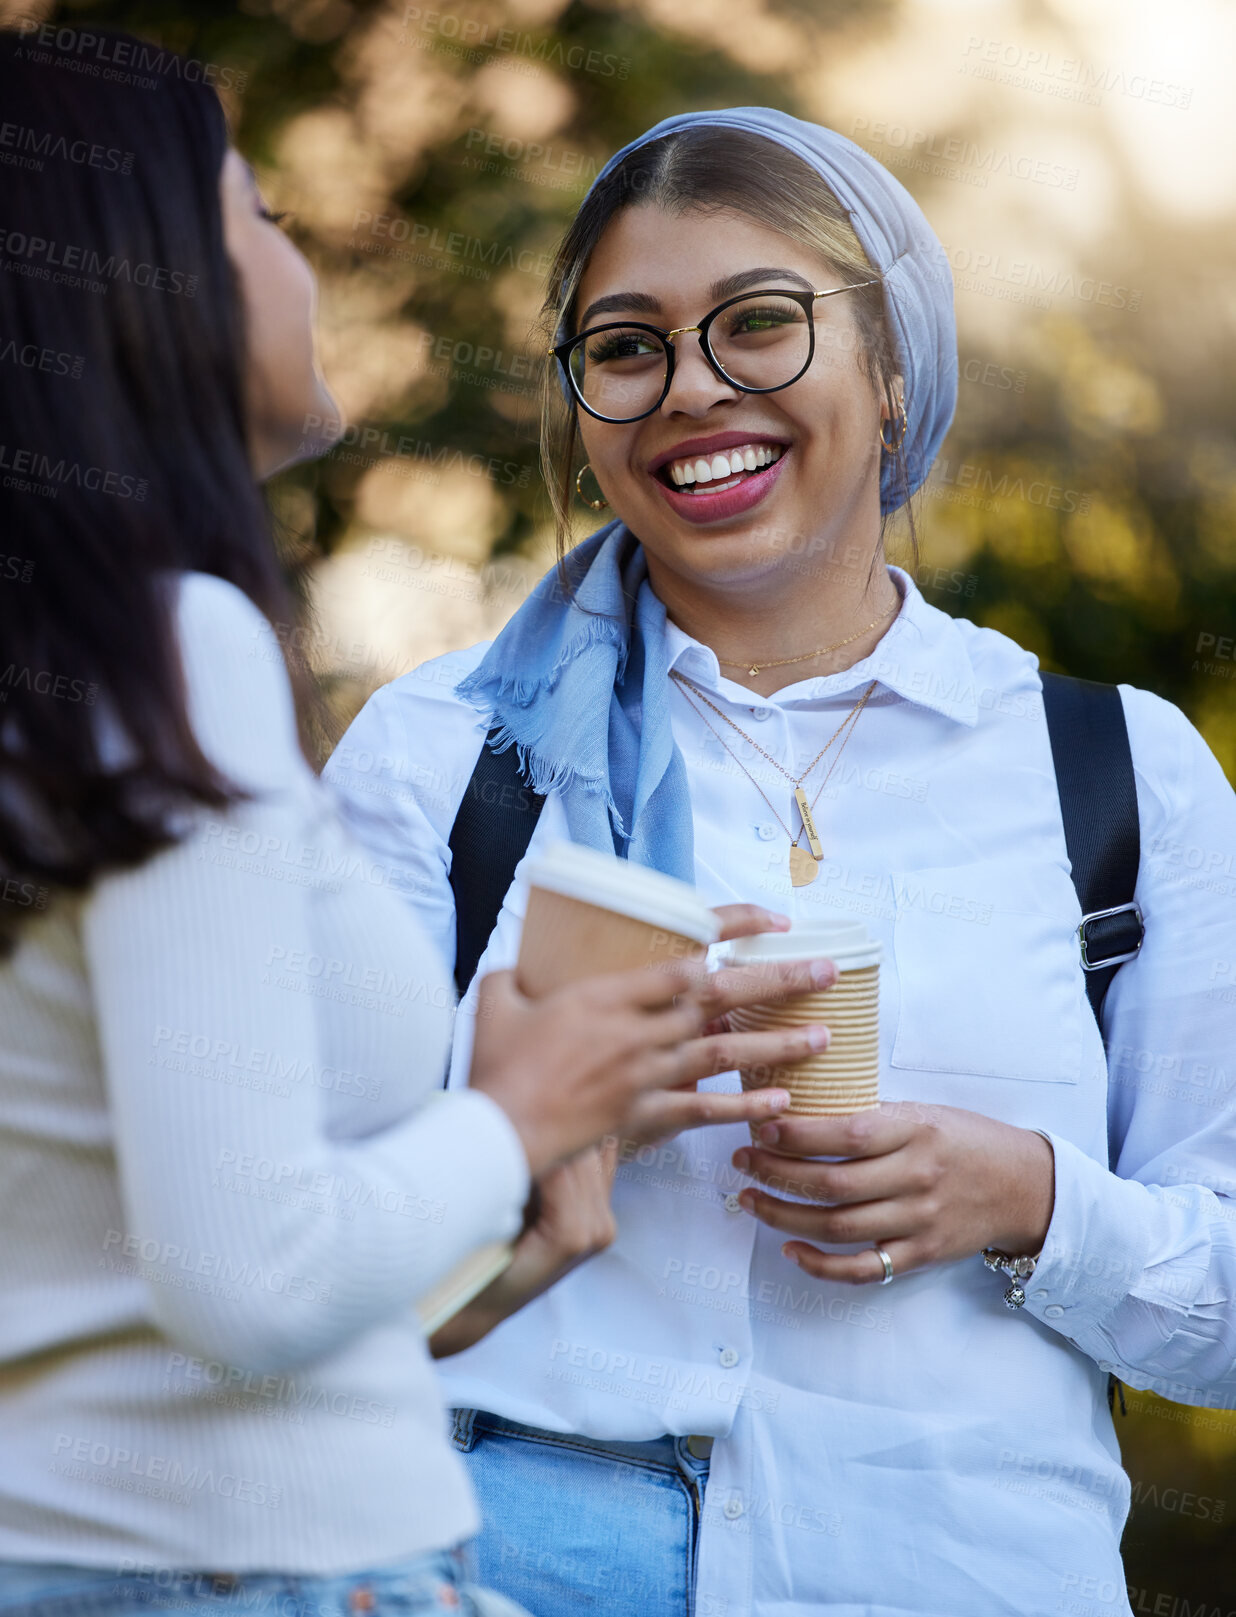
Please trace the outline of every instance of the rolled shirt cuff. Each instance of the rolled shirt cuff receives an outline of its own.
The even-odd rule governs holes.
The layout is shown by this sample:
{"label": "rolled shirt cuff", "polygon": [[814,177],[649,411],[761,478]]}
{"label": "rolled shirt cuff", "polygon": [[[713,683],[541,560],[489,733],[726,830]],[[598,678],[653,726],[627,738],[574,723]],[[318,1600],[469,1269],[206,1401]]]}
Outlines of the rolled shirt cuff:
{"label": "rolled shirt cuff", "polygon": [[[1060,1135],[1041,1131],[1052,1145],[1055,1161],[1055,1200],[1045,1243],[1033,1275],[1024,1283],[1027,1311],[1086,1350],[1085,1337],[1119,1306],[1144,1277],[1151,1241],[1149,1216],[1153,1209],[1146,1185],[1122,1179]],[[1095,1352],[1111,1352],[1107,1337],[1094,1337]]]}

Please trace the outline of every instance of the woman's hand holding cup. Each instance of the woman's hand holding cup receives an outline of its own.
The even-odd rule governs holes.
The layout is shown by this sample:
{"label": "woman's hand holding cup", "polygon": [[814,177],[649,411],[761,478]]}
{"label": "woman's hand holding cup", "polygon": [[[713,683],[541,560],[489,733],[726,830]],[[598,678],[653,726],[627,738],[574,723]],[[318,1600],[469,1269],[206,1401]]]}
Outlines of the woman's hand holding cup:
{"label": "woman's hand holding cup", "polygon": [[[771,1069],[827,1047],[828,1029],[819,1025],[740,1034],[728,1028],[727,1013],[748,1005],[773,1003],[830,986],[837,974],[831,961],[762,962],[708,972],[703,959],[663,959],[650,966],[583,978],[531,1000],[520,991],[511,972],[494,973],[480,981],[471,1086],[490,1094],[508,1113],[523,1142],[534,1178],[610,1133],[642,1143],[705,1124],[765,1121],[783,1111],[791,1099],[786,1091],[773,1088],[729,1095],[696,1092],[698,1081],[725,1071]],[[785,918],[750,905],[734,905],[717,910],[723,940],[786,927]]]}
{"label": "woman's hand holding cup", "polygon": [[[765,1032],[734,1032],[728,1024],[728,1012],[756,1005],[773,1004],[830,987],[838,976],[833,962],[821,959],[751,964],[724,968],[706,975],[701,972],[696,986],[708,1021],[684,1054],[684,1078],[678,1086],[645,1092],[635,1102],[622,1134],[625,1139],[642,1144],[664,1139],[689,1128],[722,1123],[761,1123],[781,1114],[790,1103],[788,1091],[773,1087],[729,1094],[696,1091],[699,1080],[737,1068],[750,1073],[786,1065],[828,1047],[828,1028],[822,1024]],[[789,931],[790,918],[748,903],[716,907],[721,929],[718,942],[775,931]]]}
{"label": "woman's hand holding cup", "polygon": [[702,972],[697,963],[683,960],[588,977],[532,999],[521,993],[511,970],[487,975],[479,984],[470,1086],[487,1093],[507,1112],[524,1145],[533,1177],[621,1129],[639,1096],[647,1090],[677,1086],[698,1076],[700,1035],[709,1015],[699,988]]}
{"label": "woman's hand holding cup", "polygon": [[[729,1011],[820,990],[835,981],[835,966],[828,960],[761,963],[708,972],[703,958],[689,958],[585,978],[533,999],[520,992],[513,972],[495,973],[480,980],[471,1083],[504,1106],[524,1144],[537,1189],[510,1268],[435,1336],[431,1350],[439,1357],[460,1351],[613,1239],[615,1231],[609,1198],[620,1150],[710,1123],[762,1123],[780,1115],[791,1101],[787,1091],[771,1088],[732,1094],[697,1093],[698,1080],[726,1071],[784,1064],[827,1045],[827,1028],[804,1027],[768,1033],[737,1033],[727,1025]],[[721,941],[789,927],[787,918],[749,904],[718,908]]]}

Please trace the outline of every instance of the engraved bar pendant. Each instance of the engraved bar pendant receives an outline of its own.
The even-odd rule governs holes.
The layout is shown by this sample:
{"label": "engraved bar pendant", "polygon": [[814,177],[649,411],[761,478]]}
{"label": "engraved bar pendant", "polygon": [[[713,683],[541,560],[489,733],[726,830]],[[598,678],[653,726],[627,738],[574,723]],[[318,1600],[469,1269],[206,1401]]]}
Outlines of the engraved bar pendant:
{"label": "engraved bar pendant", "polygon": [[794,794],[802,820],[803,826],[813,857],[818,861],[823,859],[823,850],[816,831],[809,803],[801,786],[796,786]]}

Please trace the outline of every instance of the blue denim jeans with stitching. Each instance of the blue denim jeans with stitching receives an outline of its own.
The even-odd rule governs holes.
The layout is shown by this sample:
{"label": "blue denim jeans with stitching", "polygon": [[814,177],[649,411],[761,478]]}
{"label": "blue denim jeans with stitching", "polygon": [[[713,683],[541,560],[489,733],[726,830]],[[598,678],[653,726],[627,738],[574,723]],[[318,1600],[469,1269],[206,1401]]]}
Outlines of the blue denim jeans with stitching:
{"label": "blue denim jeans with stitching", "polygon": [[517,1607],[476,1585],[473,1543],[414,1557],[381,1568],[334,1576],[163,1569],[122,1572],[111,1568],[0,1561],[0,1615],[6,1617],[157,1617],[174,1612],[198,1617],[446,1617],[522,1617]]}
{"label": "blue denim jeans with stitching", "polygon": [[534,1428],[480,1410],[455,1409],[452,1441],[465,1457],[482,1512],[483,1530],[474,1542],[480,1581],[526,1607],[536,1617],[579,1617],[590,1612],[612,1617],[692,1617],[698,1535],[709,1466],[708,1443],[695,1438],[665,1436],[645,1442],[609,1442]]}

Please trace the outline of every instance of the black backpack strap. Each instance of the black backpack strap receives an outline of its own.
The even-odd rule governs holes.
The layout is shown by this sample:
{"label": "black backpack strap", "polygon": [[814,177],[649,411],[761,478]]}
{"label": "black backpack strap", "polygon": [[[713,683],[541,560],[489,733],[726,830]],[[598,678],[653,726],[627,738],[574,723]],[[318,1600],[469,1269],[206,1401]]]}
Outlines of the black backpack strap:
{"label": "black backpack strap", "polygon": [[1142,914],[1134,896],[1140,861],[1140,831],[1134,772],[1123,706],[1117,686],[1044,672],[1042,678],[1044,704],[1072,873],[1084,917],[1078,929],[1087,993],[1100,1028],[1103,999],[1119,965],[1138,954],[1144,934]]}
{"label": "black backpack strap", "polygon": [[493,930],[516,869],[528,846],[546,799],[531,790],[520,773],[517,751],[513,745],[500,752],[493,751],[496,729],[487,736],[461,802],[448,840],[452,856],[449,878],[456,904],[456,952],[455,979],[460,998],[465,994]]}

